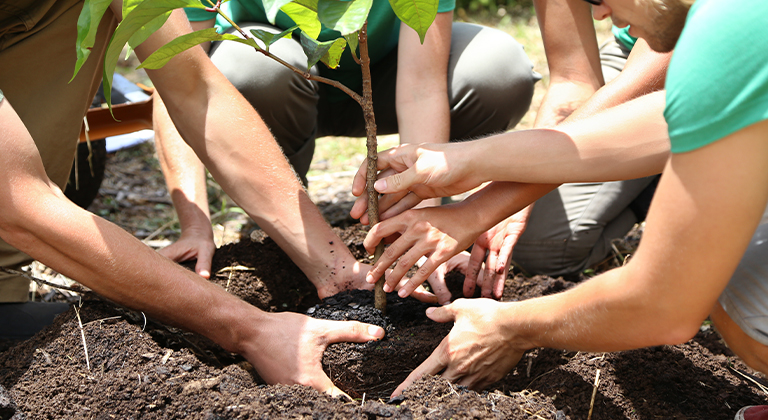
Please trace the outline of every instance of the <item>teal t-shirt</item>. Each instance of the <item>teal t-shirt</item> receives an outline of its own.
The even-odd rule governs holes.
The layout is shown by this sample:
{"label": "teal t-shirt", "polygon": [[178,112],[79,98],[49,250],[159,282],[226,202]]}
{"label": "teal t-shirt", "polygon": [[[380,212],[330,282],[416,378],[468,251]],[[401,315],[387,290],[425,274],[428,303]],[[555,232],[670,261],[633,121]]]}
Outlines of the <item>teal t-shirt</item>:
{"label": "teal t-shirt", "polygon": [[[399,39],[400,21],[395,14],[388,0],[373,0],[368,22],[368,36],[369,54],[372,65],[381,60],[396,47]],[[236,23],[247,22],[269,24],[262,1],[258,0],[232,0],[222,4],[222,11]],[[338,69],[331,70],[321,63],[317,64],[321,75],[338,81],[358,92],[362,85],[362,77],[360,67],[354,60],[347,48],[343,54]],[[219,15],[200,9],[186,9],[187,15],[190,21],[202,21],[216,18],[216,28],[221,33],[233,27]],[[275,26],[283,30],[293,27],[296,23],[280,10],[276,16]],[[338,38],[341,34],[323,26],[317,40],[324,41]],[[439,0],[438,13],[452,11],[455,7],[455,0]],[[349,97],[334,88],[329,94],[330,100],[340,100]]]}
{"label": "teal t-shirt", "polygon": [[768,119],[768,49],[759,40],[768,40],[768,0],[697,0],[690,10],[685,27],[675,48],[666,79],[666,107],[664,115],[668,125],[672,152],[681,153],[697,149],[760,121]]}
{"label": "teal t-shirt", "polygon": [[637,40],[637,38],[630,35],[628,31],[630,26],[628,26],[621,28],[612,25],[612,32],[617,41],[629,50],[632,50]]}

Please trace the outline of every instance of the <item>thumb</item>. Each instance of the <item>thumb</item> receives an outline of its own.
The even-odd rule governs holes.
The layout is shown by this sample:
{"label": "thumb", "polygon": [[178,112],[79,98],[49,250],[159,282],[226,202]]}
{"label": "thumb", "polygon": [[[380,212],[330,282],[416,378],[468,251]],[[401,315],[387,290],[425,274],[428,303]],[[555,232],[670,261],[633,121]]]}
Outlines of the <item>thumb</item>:
{"label": "thumb", "polygon": [[426,310],[426,315],[431,319],[436,322],[444,323],[451,322],[455,320],[455,314],[453,310],[454,303],[440,307],[431,307]]}
{"label": "thumb", "polygon": [[412,167],[400,173],[397,173],[387,177],[377,180],[374,185],[375,189],[380,193],[385,194],[399,192],[407,190],[413,185],[419,183],[418,175],[413,167]]}
{"label": "thumb", "polygon": [[325,335],[329,343],[344,342],[359,342],[359,343],[378,340],[384,337],[385,333],[383,328],[374,325],[362,323],[357,321],[327,321],[325,331]]}

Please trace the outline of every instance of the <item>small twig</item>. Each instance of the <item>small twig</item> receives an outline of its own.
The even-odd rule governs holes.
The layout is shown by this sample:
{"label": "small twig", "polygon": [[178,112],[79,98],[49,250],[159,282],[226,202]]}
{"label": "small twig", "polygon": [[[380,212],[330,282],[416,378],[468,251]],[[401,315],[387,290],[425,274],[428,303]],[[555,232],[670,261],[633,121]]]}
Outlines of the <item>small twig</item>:
{"label": "small twig", "polygon": [[88,353],[85,336],[81,319],[79,312],[79,308],[82,304],[82,299],[79,305],[73,306],[77,317],[82,339],[86,361],[87,367],[90,372],[90,366]]}
{"label": "small twig", "polygon": [[159,227],[142,240],[143,243],[147,244],[147,242],[151,240],[166,230],[166,229],[175,224],[178,223],[178,219],[179,218],[175,217],[173,219],[165,223]]}
{"label": "small twig", "polygon": [[147,319],[146,315],[142,312],[141,313],[142,315],[144,320],[144,324],[142,328],[142,331],[144,331],[146,327],[147,323]]}
{"label": "small twig", "polygon": [[732,366],[731,366],[729,362],[728,368],[739,375],[758,386],[764,393],[768,394],[768,388],[767,388],[762,384],[749,375],[738,370]]}
{"label": "small twig", "polygon": [[587,420],[591,420],[591,418],[593,411],[594,403],[597,391],[599,384],[600,369],[597,369],[596,374],[593,390],[591,398],[589,411],[588,414]]}
{"label": "small twig", "polygon": [[12,269],[4,267],[0,267],[0,271],[2,271],[9,274],[21,276],[27,279],[35,282],[40,284],[44,284],[50,287],[70,291],[76,293],[82,293],[85,291],[81,288],[75,288],[67,286],[60,285],[37,278],[26,273],[22,271]]}
{"label": "small twig", "polygon": [[165,365],[173,352],[173,350],[168,348],[165,354],[161,360],[161,364]]}
{"label": "small twig", "polygon": [[449,382],[448,384],[452,392],[457,396],[459,396],[458,392],[454,389],[451,383]]}
{"label": "small twig", "polygon": [[103,323],[103,322],[108,320],[119,319],[123,317],[121,316],[112,316],[114,317],[109,317],[96,320],[88,322],[82,325],[86,326],[93,323],[99,322]]}
{"label": "small twig", "polygon": [[362,396],[361,407],[364,406],[366,395],[365,391]]}
{"label": "small twig", "polygon": [[225,287],[225,291],[228,291],[229,286],[234,272],[239,271],[254,271],[256,268],[247,267],[239,265],[234,266],[226,267],[219,270],[216,274],[218,275],[224,272],[229,272],[227,282]]}

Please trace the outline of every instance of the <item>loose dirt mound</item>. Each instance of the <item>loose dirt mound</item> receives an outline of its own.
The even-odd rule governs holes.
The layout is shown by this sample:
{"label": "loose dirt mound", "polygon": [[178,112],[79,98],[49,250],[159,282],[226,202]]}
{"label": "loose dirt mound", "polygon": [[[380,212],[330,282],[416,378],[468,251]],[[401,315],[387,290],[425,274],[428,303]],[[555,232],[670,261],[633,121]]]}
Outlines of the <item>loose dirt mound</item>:
{"label": "loose dirt mound", "polygon": [[[0,354],[0,419],[11,418],[149,418],[191,418],[214,419],[257,418],[356,419],[586,419],[592,405],[592,419],[730,419],[742,405],[766,403],[765,395],[754,381],[761,381],[723,346],[716,333],[706,327],[689,343],[607,354],[581,353],[547,349],[531,350],[508,376],[481,394],[450,384],[438,377],[425,378],[406,390],[403,396],[391,402],[386,397],[438,344],[451,327],[429,321],[423,314],[425,306],[412,300],[390,296],[389,317],[383,320],[369,309],[370,293],[357,292],[338,295],[319,302],[310,283],[269,238],[222,247],[215,256],[214,273],[226,267],[214,280],[233,293],[268,311],[293,310],[318,315],[385,323],[389,335],[382,341],[365,344],[342,343],[330,346],[322,360],[327,373],[356,400],[333,399],[302,386],[267,386],[240,356],[228,353],[205,338],[156,323],[138,314],[94,298],[85,298],[80,311],[89,356],[86,360],[80,329],[73,309],[59,317],[55,324],[31,339]],[[561,279],[516,277],[508,279],[503,300],[517,300],[558,292],[574,285]],[[340,233],[356,255],[362,259],[362,233],[352,227]],[[460,275],[451,282],[461,287]],[[599,380],[593,401],[592,397],[599,370]]]}

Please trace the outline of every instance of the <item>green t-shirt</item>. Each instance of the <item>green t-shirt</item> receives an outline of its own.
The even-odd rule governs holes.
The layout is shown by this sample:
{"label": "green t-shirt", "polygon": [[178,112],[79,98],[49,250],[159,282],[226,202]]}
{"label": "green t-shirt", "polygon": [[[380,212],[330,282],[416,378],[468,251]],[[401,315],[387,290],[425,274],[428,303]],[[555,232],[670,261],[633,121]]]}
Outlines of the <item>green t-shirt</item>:
{"label": "green t-shirt", "polygon": [[[368,22],[368,36],[369,54],[372,65],[381,60],[396,47],[399,39],[400,21],[395,14],[388,0],[373,0]],[[248,22],[269,24],[262,1],[258,0],[232,0],[222,4],[222,11],[236,23]],[[321,75],[338,81],[358,92],[362,85],[362,77],[360,67],[353,59],[347,47],[342,57],[338,69],[331,70],[321,63],[317,64]],[[216,15],[216,28],[220,33],[231,29],[231,25],[219,15],[200,9],[186,9],[187,15],[190,21],[201,21],[213,19]],[[281,11],[277,14],[275,26],[283,30],[295,26],[294,21]],[[317,40],[324,41],[338,38],[341,34],[323,26]],[[455,7],[455,0],[439,0],[438,13],[452,11]],[[348,97],[340,91],[333,88],[333,92],[329,92],[330,100],[340,100]]]}
{"label": "green t-shirt", "polygon": [[760,121],[768,119],[768,49],[759,40],[768,40],[768,0],[697,0],[689,12],[686,25],[676,46],[668,71],[666,82],[666,108],[663,114],[668,124],[672,153],[681,153],[697,149]]}
{"label": "green t-shirt", "polygon": [[637,40],[637,38],[630,35],[628,31],[630,26],[628,26],[621,28],[612,25],[612,33],[619,43],[629,50],[632,50]]}

